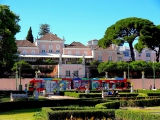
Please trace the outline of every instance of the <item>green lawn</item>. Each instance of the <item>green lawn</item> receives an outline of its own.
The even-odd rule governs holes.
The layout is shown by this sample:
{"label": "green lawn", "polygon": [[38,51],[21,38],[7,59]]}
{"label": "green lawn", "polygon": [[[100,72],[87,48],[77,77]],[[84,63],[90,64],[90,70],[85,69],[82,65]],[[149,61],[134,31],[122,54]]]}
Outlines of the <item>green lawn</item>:
{"label": "green lawn", "polygon": [[43,120],[43,118],[39,117],[41,116],[36,114],[39,113],[41,110],[41,108],[34,108],[36,109],[31,109],[17,110],[5,112],[0,113],[0,120],[35,120],[35,118],[38,118],[36,120]]}

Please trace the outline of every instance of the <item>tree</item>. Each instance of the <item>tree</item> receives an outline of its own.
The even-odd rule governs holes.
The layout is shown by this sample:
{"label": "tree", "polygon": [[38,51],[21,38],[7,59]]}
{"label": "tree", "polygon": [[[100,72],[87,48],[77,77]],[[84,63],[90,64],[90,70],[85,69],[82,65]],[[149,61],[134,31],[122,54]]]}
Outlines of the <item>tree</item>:
{"label": "tree", "polygon": [[54,64],[54,61],[52,59],[48,59],[47,58],[46,63],[50,64]]}
{"label": "tree", "polygon": [[32,28],[30,27],[27,35],[26,40],[30,41],[32,44],[34,41],[34,39],[32,33]]}
{"label": "tree", "polygon": [[114,24],[112,25],[108,28],[107,29],[103,38],[99,40],[98,46],[99,45],[101,47],[105,48],[109,46],[111,44],[122,45],[126,42],[128,43],[130,48],[130,52],[132,60],[133,61],[135,60],[134,51],[133,45],[132,45],[135,39],[140,36],[140,32],[143,27],[146,26],[152,26],[153,24],[153,22],[149,21],[150,20],[140,18],[132,17],[130,18],[122,19],[118,21]]}
{"label": "tree", "polygon": [[39,35],[42,36],[46,34],[46,33],[50,33],[50,25],[48,24],[40,24],[40,26]]}
{"label": "tree", "polygon": [[6,70],[10,68],[13,65],[13,61],[19,56],[16,55],[17,51],[17,47],[16,45],[15,38],[16,32],[17,34],[20,30],[20,26],[18,24],[19,20],[20,20],[18,15],[17,15],[10,10],[9,6],[4,5],[0,5],[0,56],[1,54],[0,61],[0,77],[2,77],[4,72],[4,70]]}
{"label": "tree", "polygon": [[117,65],[116,62],[112,62],[106,61],[108,62],[103,62],[99,64],[98,68],[97,68],[99,73],[105,72],[112,71],[117,69]]}
{"label": "tree", "polygon": [[23,60],[20,61],[16,62],[15,62],[11,70],[14,71],[16,71],[18,68],[19,67],[21,66],[21,68],[26,69],[28,68],[29,69],[33,68],[30,66],[32,65]]}
{"label": "tree", "polygon": [[155,51],[156,61],[159,62],[160,46],[160,25],[158,26],[144,26],[140,33],[139,42],[135,45],[135,49],[139,50],[137,51],[140,52],[145,48],[148,48],[154,51]]}

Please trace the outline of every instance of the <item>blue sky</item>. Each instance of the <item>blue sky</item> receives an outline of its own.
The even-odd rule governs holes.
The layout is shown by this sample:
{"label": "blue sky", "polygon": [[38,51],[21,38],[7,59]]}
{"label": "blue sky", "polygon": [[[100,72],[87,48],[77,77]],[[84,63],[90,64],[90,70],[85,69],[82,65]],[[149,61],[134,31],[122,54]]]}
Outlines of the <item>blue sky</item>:
{"label": "blue sky", "polygon": [[35,39],[38,34],[40,24],[48,23],[51,27],[51,32],[58,35],[61,38],[65,37],[66,42],[64,43],[69,44],[74,41],[80,42],[86,45],[87,41],[95,39],[99,39],[103,37],[106,29],[117,21],[124,18],[131,17],[138,17],[148,19],[152,21],[156,25],[160,24],[160,0],[0,0],[0,4],[4,4],[10,6],[10,9],[15,13],[20,16],[21,21],[18,23],[21,27],[21,32],[17,33],[16,38],[18,40],[24,40],[27,35],[30,25],[32,28],[32,32]]}

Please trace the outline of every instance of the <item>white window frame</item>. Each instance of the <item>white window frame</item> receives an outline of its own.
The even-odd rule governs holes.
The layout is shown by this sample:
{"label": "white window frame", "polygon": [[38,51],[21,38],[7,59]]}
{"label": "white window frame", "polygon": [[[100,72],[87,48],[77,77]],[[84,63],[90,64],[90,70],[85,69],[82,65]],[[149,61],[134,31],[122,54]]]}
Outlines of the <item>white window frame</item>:
{"label": "white window frame", "polygon": [[72,73],[74,73],[74,77],[78,77],[79,75],[79,71],[77,70]]}
{"label": "white window frame", "polygon": [[70,51],[68,51],[68,55],[71,55],[73,53]]}
{"label": "white window frame", "polygon": [[102,62],[102,56],[98,56],[98,61],[101,62]]}
{"label": "white window frame", "polygon": [[35,50],[32,50],[31,53],[33,56],[35,54]]}
{"label": "white window frame", "polygon": [[151,57],[151,53],[146,53],[146,57]]}
{"label": "white window frame", "polygon": [[76,55],[80,55],[80,52],[78,51],[76,51]]}
{"label": "white window frame", "polygon": [[72,72],[70,70],[66,70],[66,77],[70,77],[72,75],[70,73]]}
{"label": "white window frame", "polygon": [[23,52],[23,54],[27,54],[27,50],[23,50],[22,54]]}

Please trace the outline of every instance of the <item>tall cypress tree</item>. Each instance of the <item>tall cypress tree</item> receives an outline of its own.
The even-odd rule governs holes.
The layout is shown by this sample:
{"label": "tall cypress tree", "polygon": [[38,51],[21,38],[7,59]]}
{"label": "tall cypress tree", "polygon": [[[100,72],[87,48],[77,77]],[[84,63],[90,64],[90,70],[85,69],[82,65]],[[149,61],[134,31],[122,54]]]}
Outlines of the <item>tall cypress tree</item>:
{"label": "tall cypress tree", "polygon": [[32,44],[34,40],[32,33],[32,28],[30,27],[27,35],[26,40],[30,41]]}

